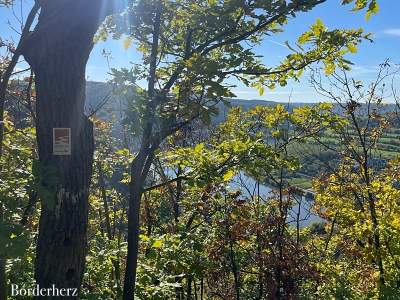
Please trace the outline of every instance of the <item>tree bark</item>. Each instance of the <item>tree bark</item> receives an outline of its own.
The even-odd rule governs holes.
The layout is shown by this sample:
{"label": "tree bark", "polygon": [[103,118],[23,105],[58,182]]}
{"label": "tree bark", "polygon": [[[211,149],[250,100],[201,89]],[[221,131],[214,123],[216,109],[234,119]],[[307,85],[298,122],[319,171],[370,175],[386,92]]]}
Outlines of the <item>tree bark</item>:
{"label": "tree bark", "polygon": [[6,260],[0,258],[0,300],[6,300],[7,298],[7,280],[5,267],[6,263]]}
{"label": "tree bark", "polygon": [[[7,283],[6,264],[6,259],[0,258],[0,300],[6,300],[7,298]],[[4,213],[2,204],[0,202],[0,222],[2,222],[4,217]]]}
{"label": "tree bark", "polygon": [[153,162],[155,150],[159,147],[159,142],[155,142],[153,135],[153,126],[156,104],[156,97],[155,86],[156,78],[157,58],[159,43],[159,39],[161,23],[162,7],[160,2],[155,13],[153,30],[152,45],[148,83],[148,102],[145,113],[144,118],[146,122],[143,132],[141,142],[140,149],[137,155],[131,165],[131,181],[129,186],[130,190],[128,216],[128,251],[126,261],[126,268],[124,281],[123,300],[132,300],[135,296],[135,284],[139,250],[140,209],[145,180],[146,180],[150,167]]}
{"label": "tree bark", "polygon": [[135,178],[130,185],[130,194],[128,214],[128,251],[126,261],[126,268],[124,281],[123,298],[125,300],[129,300],[134,299],[136,274],[138,260],[140,219],[140,214],[141,200],[143,192],[143,188],[144,182],[148,174],[154,155],[154,151],[148,150],[139,153],[132,164],[131,171],[131,177]]}
{"label": "tree bark", "polygon": [[[6,264],[6,259],[0,257],[0,300],[6,300],[7,298],[7,283]],[[4,216],[4,209],[2,204],[0,201],[0,222],[3,222]]]}
{"label": "tree bark", "polygon": [[[37,178],[39,195],[42,203],[35,266],[35,279],[42,289],[54,285],[59,288],[80,288],[84,271],[87,242],[88,204],[89,185],[91,180],[94,147],[92,124],[84,114],[85,90],[85,70],[87,61],[93,46],[93,38],[106,13],[110,13],[109,0],[42,0],[38,24],[35,29],[27,38],[22,53],[32,68],[36,76],[37,104],[36,108],[37,120],[37,132],[40,172],[44,172]],[[71,128],[71,155],[61,156],[54,156],[52,140],[53,128]]]}

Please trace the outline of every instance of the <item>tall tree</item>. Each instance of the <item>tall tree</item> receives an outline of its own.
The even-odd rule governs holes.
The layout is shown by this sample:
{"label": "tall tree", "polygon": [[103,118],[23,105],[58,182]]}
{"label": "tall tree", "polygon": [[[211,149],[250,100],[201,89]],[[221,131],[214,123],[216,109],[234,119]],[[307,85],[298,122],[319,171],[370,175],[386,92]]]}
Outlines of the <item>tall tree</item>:
{"label": "tall tree", "polygon": [[[40,287],[48,287],[53,284],[61,288],[80,288],[84,270],[87,240],[86,236],[88,213],[88,193],[92,172],[93,153],[94,149],[92,124],[84,114],[85,90],[85,67],[93,46],[93,38],[104,17],[112,11],[114,1],[82,0],[75,1],[67,0],[43,0],[38,2],[41,8],[38,22],[35,28],[24,41],[22,53],[34,71],[37,94],[37,135],[39,160],[35,165],[34,172],[36,177],[38,193],[42,203],[35,267],[35,278]],[[53,155],[53,128],[61,128],[71,129],[71,154],[64,156]]]}
{"label": "tall tree", "polygon": [[[397,262],[398,242],[395,238],[398,227],[389,223],[399,218],[398,204],[390,202],[400,193],[392,176],[398,168],[398,160],[394,159],[390,160],[385,157],[382,144],[396,126],[395,114],[385,107],[384,101],[387,93],[386,84],[399,72],[399,68],[393,68],[387,61],[380,66],[375,80],[368,84],[354,78],[343,70],[334,72],[328,79],[331,86],[324,83],[321,75],[318,71],[314,72],[311,81],[317,92],[336,103],[337,109],[342,116],[344,126],[332,129],[324,134],[334,136],[341,142],[335,144],[316,135],[317,142],[326,148],[336,152],[340,163],[336,169],[330,174],[325,174],[314,187],[317,193],[316,202],[317,206],[335,230],[333,233],[351,236],[350,242],[356,244],[352,249],[360,253],[361,257],[370,256],[370,263],[363,262],[363,268],[374,274],[370,283],[369,290],[375,289],[380,298],[388,298],[397,292],[399,282],[393,274],[399,271]],[[360,284],[355,280],[352,284],[353,293],[365,283]],[[394,261],[395,267],[390,266]],[[329,243],[324,249],[327,251]]]}
{"label": "tall tree", "polygon": [[[198,1],[138,0],[133,2],[128,15],[131,26],[127,29],[130,36],[126,43],[128,47],[132,41],[138,44],[138,50],[143,53],[143,63],[136,68],[136,73],[122,72],[116,73],[123,81],[145,79],[148,83],[147,91],[143,91],[143,104],[138,108],[140,115],[139,122],[142,127],[141,141],[131,167],[130,202],[129,212],[127,269],[125,276],[124,299],[133,299],[138,252],[139,220],[140,204],[146,178],[153,161],[155,153],[164,139],[199,116],[207,118],[216,102],[233,95],[230,91],[231,86],[223,82],[229,78],[234,78],[249,86],[257,87],[262,95],[265,86],[273,88],[276,84],[285,85],[289,78],[298,78],[305,67],[313,62],[322,61],[329,73],[337,63],[343,66],[349,62],[342,58],[347,52],[351,52],[362,37],[362,30],[334,30],[329,32],[320,20],[307,32],[300,37],[297,43],[309,46],[305,51],[301,46],[293,51],[282,63],[275,67],[266,66],[257,57],[254,48],[264,36],[281,31],[288,20],[297,13],[308,11],[325,0],[299,1]],[[361,9],[376,1],[357,1],[357,9]],[[376,12],[377,6],[370,6],[370,11]],[[355,2],[351,0],[342,3]],[[113,30],[119,27],[111,26]]]}

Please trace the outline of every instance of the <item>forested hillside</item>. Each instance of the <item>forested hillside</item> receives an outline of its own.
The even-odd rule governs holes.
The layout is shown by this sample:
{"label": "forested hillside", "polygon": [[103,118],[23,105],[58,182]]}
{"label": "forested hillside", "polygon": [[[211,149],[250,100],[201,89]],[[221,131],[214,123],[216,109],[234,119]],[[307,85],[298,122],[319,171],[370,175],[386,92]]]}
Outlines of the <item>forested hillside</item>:
{"label": "forested hillside", "polygon": [[[389,47],[384,37],[376,38],[362,27],[391,21],[380,17],[380,6],[394,8],[384,1],[370,0],[275,0],[269,1],[205,0],[44,0],[36,1],[0,0],[0,16],[15,19],[4,23],[10,30],[0,32],[0,299],[114,299],[169,300],[400,299],[400,128],[399,65],[385,57],[364,76],[355,60],[366,56],[360,50],[383,51],[375,43]],[[267,100],[270,91],[299,88],[306,93],[306,84],[321,101],[314,103],[302,103],[294,98],[269,101],[238,98],[237,88],[252,89]],[[332,14],[355,18],[339,26],[323,23]],[[94,71],[104,70],[104,82],[85,81]],[[116,45],[117,41],[128,55],[125,62]],[[305,21],[308,27],[297,36],[293,34]],[[289,39],[283,43],[272,40],[286,33]],[[269,51],[271,44],[281,47],[279,52]],[[398,35],[397,29],[389,29],[385,34]],[[108,45],[114,52],[98,51]],[[112,55],[121,55],[113,66]]]}
{"label": "forested hillside", "polygon": [[[328,145],[326,147],[319,142],[309,140],[305,143],[303,142],[294,143],[289,148],[290,153],[298,158],[300,163],[299,168],[288,175],[289,182],[296,187],[311,191],[312,183],[312,179],[319,176],[324,172],[330,172],[340,160],[339,156],[330,147],[338,147],[340,143],[341,135],[336,133],[325,133],[321,140]],[[127,113],[129,114],[129,99],[125,99],[114,93],[112,84],[97,82],[87,82],[87,88],[86,93],[87,97],[86,104],[89,115],[95,111],[97,116],[106,121],[109,121],[114,118],[118,120]],[[217,126],[225,121],[231,109],[239,107],[242,111],[248,111],[258,106],[273,107],[281,105],[289,112],[299,108],[317,105],[316,103],[302,103],[296,102],[290,103],[258,100],[230,98],[226,103],[219,103],[215,112],[211,118],[211,127]],[[395,158],[400,150],[400,126],[398,120],[393,119],[389,127],[378,141],[371,158],[371,164],[375,167],[380,169],[384,168],[389,160]],[[379,105],[364,103],[360,103],[358,110],[361,120],[363,114],[368,115],[368,105],[384,114],[396,114],[398,109],[396,103],[387,103]],[[344,117],[347,112],[342,108],[340,103],[332,103],[332,111]],[[116,138],[121,139],[121,128],[115,124],[113,125],[119,129],[112,131]],[[356,139],[356,132],[350,130],[349,135]],[[273,185],[274,184],[266,180],[265,184]],[[207,126],[204,131],[211,130]]]}

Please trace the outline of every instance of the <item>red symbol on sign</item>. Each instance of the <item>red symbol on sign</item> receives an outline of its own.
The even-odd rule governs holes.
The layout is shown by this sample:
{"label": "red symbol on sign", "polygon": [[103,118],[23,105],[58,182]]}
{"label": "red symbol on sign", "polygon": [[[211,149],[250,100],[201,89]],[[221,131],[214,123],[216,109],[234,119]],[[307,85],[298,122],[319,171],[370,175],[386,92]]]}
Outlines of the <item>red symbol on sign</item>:
{"label": "red symbol on sign", "polygon": [[53,128],[53,154],[56,155],[71,155],[71,129],[69,128]]}

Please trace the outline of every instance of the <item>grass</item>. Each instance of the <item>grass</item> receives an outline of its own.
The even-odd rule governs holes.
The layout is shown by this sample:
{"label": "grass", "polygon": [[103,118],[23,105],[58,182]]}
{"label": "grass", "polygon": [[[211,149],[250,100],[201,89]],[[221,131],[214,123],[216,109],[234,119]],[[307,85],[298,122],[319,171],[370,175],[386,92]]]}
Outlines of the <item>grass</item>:
{"label": "grass", "polygon": [[[316,177],[325,170],[326,163],[334,163],[334,152],[325,148],[315,141],[310,140],[305,143],[303,142],[298,142],[291,144],[288,148],[289,155],[300,157],[300,162],[302,166],[298,172],[294,172],[293,177],[289,179],[291,185],[304,189],[311,189],[311,177]],[[389,160],[394,159],[400,155],[400,138],[399,140],[400,129],[392,128],[389,133],[380,138],[376,149],[373,149],[373,157]],[[339,148],[340,144],[337,134],[328,133],[320,139],[321,141],[333,147],[331,148]],[[360,147],[358,151],[362,150]]]}

